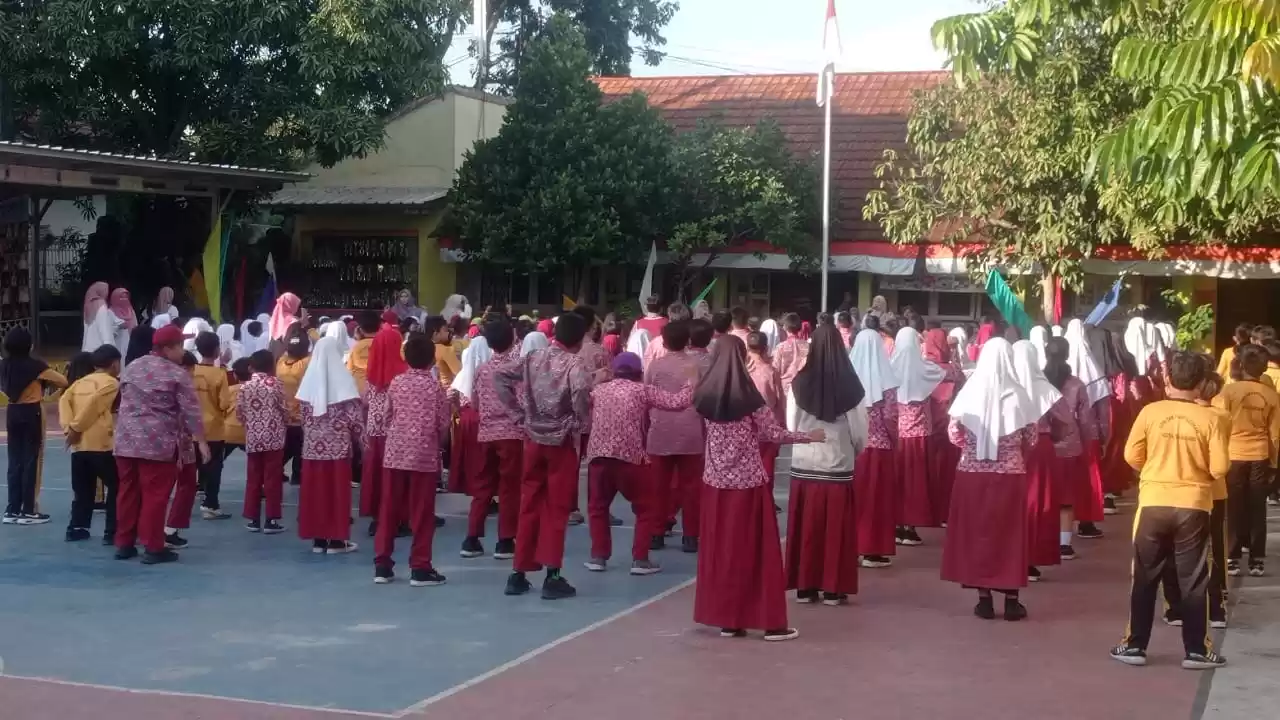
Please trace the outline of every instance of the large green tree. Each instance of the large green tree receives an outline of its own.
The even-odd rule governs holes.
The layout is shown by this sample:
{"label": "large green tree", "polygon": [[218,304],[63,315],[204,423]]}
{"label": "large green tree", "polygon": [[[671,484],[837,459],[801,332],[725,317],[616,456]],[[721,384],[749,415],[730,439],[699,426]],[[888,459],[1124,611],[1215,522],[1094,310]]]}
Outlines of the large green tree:
{"label": "large green tree", "polygon": [[298,166],[314,159],[326,165],[376,149],[382,140],[384,118],[407,101],[440,90],[447,79],[441,60],[468,7],[464,0],[168,0],[28,0],[0,4],[0,75],[7,79],[21,134],[41,142],[247,165]]}

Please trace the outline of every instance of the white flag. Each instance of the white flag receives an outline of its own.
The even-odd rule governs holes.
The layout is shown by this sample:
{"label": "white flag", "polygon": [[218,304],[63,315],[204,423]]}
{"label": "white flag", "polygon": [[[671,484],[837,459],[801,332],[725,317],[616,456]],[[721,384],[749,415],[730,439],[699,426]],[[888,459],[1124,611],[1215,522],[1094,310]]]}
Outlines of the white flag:
{"label": "white flag", "polygon": [[651,241],[651,250],[642,282],[639,294],[640,307],[642,312],[645,310],[648,300],[653,294],[653,274],[657,259],[656,241]]}
{"label": "white flag", "polygon": [[818,77],[817,90],[817,104],[822,107],[834,96],[834,77],[836,64],[839,60],[842,53],[835,6],[835,0],[828,0],[824,25],[823,48],[823,63]]}

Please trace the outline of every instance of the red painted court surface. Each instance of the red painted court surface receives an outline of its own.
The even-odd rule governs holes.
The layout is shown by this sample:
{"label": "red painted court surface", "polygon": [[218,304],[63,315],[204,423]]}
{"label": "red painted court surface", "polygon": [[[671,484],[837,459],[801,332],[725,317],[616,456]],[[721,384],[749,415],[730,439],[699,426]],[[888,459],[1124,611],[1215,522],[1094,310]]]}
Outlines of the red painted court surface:
{"label": "red painted court surface", "polygon": [[[974,595],[937,579],[942,537],[940,531],[925,532],[925,547],[902,549],[894,568],[862,572],[860,593],[849,607],[792,606],[792,622],[803,635],[790,643],[767,644],[759,639],[723,639],[691,622],[694,587],[690,585],[577,631],[397,712],[355,713],[182,695],[164,695],[0,677],[0,718],[16,719],[306,720],[349,717],[501,718],[505,720],[544,718],[695,718],[702,720],[745,718],[918,720],[943,718],[997,720],[1182,720],[1193,716],[1204,675],[1180,670],[1181,649],[1176,630],[1159,625],[1154,635],[1151,667],[1130,669],[1106,657],[1124,627],[1127,593],[1126,514],[1105,524],[1110,536],[1100,541],[1076,541],[1082,559],[1045,571],[1046,579],[1024,593],[1032,617],[1026,622],[982,621],[971,616]],[[357,688],[369,680],[354,672],[344,680]],[[609,583],[626,583],[631,579],[618,572],[608,574]],[[414,653],[405,653],[398,661],[412,667]]]}

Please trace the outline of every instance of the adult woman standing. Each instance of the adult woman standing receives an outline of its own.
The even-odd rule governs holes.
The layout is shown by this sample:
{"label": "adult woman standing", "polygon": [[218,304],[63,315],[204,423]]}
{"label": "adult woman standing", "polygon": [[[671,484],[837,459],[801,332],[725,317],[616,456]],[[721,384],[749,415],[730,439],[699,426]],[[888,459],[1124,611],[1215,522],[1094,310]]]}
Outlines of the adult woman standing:
{"label": "adult woman standing", "polygon": [[104,282],[96,282],[89,286],[86,292],[83,307],[83,317],[84,329],[81,352],[92,352],[102,345],[107,344],[116,345],[116,334],[118,329],[124,326],[125,321],[114,314],[108,306],[109,286]]}
{"label": "adult woman standing", "polygon": [[399,291],[395,302],[389,309],[396,314],[398,322],[411,318],[421,325],[425,320],[428,314],[425,308],[418,306],[411,290],[405,287]]}
{"label": "adult woman standing", "polygon": [[164,286],[158,292],[156,298],[150,310],[150,318],[153,320],[162,315],[166,316],[172,321],[179,317],[179,312],[173,303],[175,295],[174,290],[168,286]]}
{"label": "adult woman standing", "polygon": [[131,303],[130,293],[127,289],[119,287],[110,293],[110,309],[118,322],[115,328],[114,343],[122,355],[127,352],[130,338],[130,333],[138,324],[136,314]]}

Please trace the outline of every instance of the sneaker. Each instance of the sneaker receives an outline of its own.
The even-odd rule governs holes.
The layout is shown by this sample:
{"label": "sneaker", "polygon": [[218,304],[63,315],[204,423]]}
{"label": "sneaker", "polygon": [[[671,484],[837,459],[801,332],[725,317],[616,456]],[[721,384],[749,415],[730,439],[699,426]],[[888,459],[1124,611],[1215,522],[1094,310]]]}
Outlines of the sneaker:
{"label": "sneaker", "polygon": [[665,537],[661,535],[651,536],[649,549],[652,551],[659,551],[665,549]]}
{"label": "sneaker", "polygon": [[746,631],[742,629],[722,628],[719,633],[722,638],[737,638],[746,637],[747,633]]}
{"label": "sneaker", "polygon": [[796,596],[796,602],[799,604],[812,604],[818,601],[819,594],[818,590],[810,589],[798,590]]}
{"label": "sneaker", "polygon": [[1172,627],[1183,627],[1183,620],[1172,612],[1166,612],[1163,617],[1165,623]]}
{"label": "sneaker", "polygon": [[1110,654],[1112,658],[1122,663],[1133,666],[1145,666],[1147,663],[1147,655],[1145,649],[1130,646],[1125,644],[1121,644],[1112,648]]}
{"label": "sneaker", "polygon": [[872,555],[865,555],[860,560],[861,567],[871,569],[876,569],[890,567],[892,564],[892,560],[886,556]]}
{"label": "sneaker", "polygon": [[646,576],[656,574],[661,572],[661,567],[650,560],[634,560],[630,569],[630,574],[636,576]]}
{"label": "sneaker", "polygon": [[445,527],[446,522],[443,517],[437,515],[434,518],[434,527],[437,529]]}
{"label": "sneaker", "polygon": [[1115,497],[1109,495],[1104,497],[1103,508],[1103,515],[1113,515],[1118,514],[1118,510],[1116,506]]}
{"label": "sneaker", "polygon": [[528,593],[531,589],[531,585],[524,573],[518,572],[513,572],[509,577],[503,594],[510,596],[516,596]]}
{"label": "sneaker", "polygon": [[554,600],[571,598],[576,595],[576,589],[565,580],[563,576],[548,577],[544,582],[541,594],[542,599],[547,600]]}
{"label": "sneaker", "polygon": [[665,525],[664,537],[674,537],[676,524],[674,520],[670,520]]}
{"label": "sneaker", "polygon": [[1010,622],[1016,622],[1027,618],[1027,609],[1017,598],[1005,598],[1004,619]]}
{"label": "sneaker", "polygon": [[515,545],[514,539],[499,539],[495,546],[493,557],[496,560],[509,560],[514,557]]}
{"label": "sneaker", "polygon": [[107,533],[102,538],[102,546],[114,546],[114,533]]}
{"label": "sneaker", "polygon": [[583,514],[579,511],[573,511],[568,515],[567,525],[574,526],[582,525],[585,522]]}
{"label": "sneaker", "polygon": [[1041,572],[1035,567],[1033,566],[1028,568],[1028,582],[1039,582],[1042,576]]}
{"label": "sneaker", "polygon": [[498,503],[496,499],[491,499],[488,505],[487,510],[487,515],[492,516],[497,515],[499,511],[499,507]]}
{"label": "sneaker", "polygon": [[95,503],[93,507],[93,513],[98,514],[105,514],[107,509],[107,505],[104,501],[103,503]]}
{"label": "sneaker", "polygon": [[1248,567],[1248,574],[1252,577],[1261,577],[1265,575],[1265,571],[1264,564],[1260,561],[1253,561],[1251,560]]}
{"label": "sneaker", "polygon": [[246,523],[245,527],[249,532],[254,533],[258,533],[262,532],[262,527],[261,523],[257,520],[252,520]]}
{"label": "sneaker", "polygon": [[919,546],[924,544],[922,539],[914,528],[904,529],[901,542],[899,543],[905,546]]}
{"label": "sneaker", "polygon": [[159,552],[153,553],[148,551],[143,554],[141,563],[145,565],[170,563],[179,560],[178,554],[171,549],[167,548]]}
{"label": "sneaker", "polygon": [[591,572],[604,572],[607,568],[607,559],[593,557],[584,563],[584,567]]}
{"label": "sneaker", "polygon": [[1210,621],[1210,629],[1228,629],[1228,621],[1225,619],[1214,619]]}
{"label": "sneaker", "polygon": [[0,524],[17,524],[20,517],[20,515],[16,513],[12,513],[6,512],[0,520]]}
{"label": "sneaker", "polygon": [[1228,560],[1227,565],[1227,574],[1233,577],[1240,576],[1242,573],[1239,560]]}
{"label": "sneaker", "polygon": [[699,537],[690,537],[686,536],[682,538],[682,552],[693,554],[699,551]]}
{"label": "sneaker", "polygon": [[826,606],[838,606],[848,604],[847,595],[838,593],[830,593],[824,592],[822,595],[822,604]]}
{"label": "sneaker", "polygon": [[392,567],[384,565],[375,566],[375,584],[389,584],[393,582],[395,577]]}
{"label": "sneaker", "polygon": [[1084,539],[1099,539],[1103,537],[1103,532],[1092,523],[1080,523],[1076,535]]}
{"label": "sneaker", "polygon": [[326,554],[328,543],[324,540],[313,540],[312,552],[315,554]]}
{"label": "sneaker", "polygon": [[900,545],[904,545],[903,541],[905,536],[905,530],[898,526],[895,530],[895,544]]}
{"label": "sneaker", "polygon": [[267,535],[274,534],[279,534],[285,532],[285,527],[280,524],[278,520],[268,520],[262,527],[262,533]]}
{"label": "sneaker", "polygon": [[485,553],[483,546],[479,539],[473,536],[465,538],[460,551],[461,558],[474,558],[483,556]]}
{"label": "sneaker", "polygon": [[[408,538],[412,536],[412,527],[407,523],[402,523],[397,527],[396,536],[398,538]],[[439,527],[440,519],[437,515],[435,518],[437,527]]]}
{"label": "sneaker", "polygon": [[66,531],[65,540],[67,542],[78,542],[87,540],[91,537],[89,530],[84,528],[70,528]]}
{"label": "sneaker", "polygon": [[183,538],[176,532],[165,535],[165,544],[166,548],[175,549],[180,549],[185,547],[188,545],[188,541],[184,538]]}
{"label": "sneaker", "polygon": [[979,600],[974,609],[974,615],[982,619],[990,620],[995,618],[993,599],[989,597],[984,597]]}
{"label": "sneaker", "polygon": [[624,521],[620,518],[611,514],[609,516],[609,525],[612,527],[619,527],[623,525]]}
{"label": "sneaker", "polygon": [[25,513],[18,517],[17,524],[22,525],[38,525],[50,522],[50,515],[41,513]]}
{"label": "sneaker", "polygon": [[375,537],[377,530],[377,520],[371,520],[368,526],[367,531],[367,537]]}
{"label": "sneaker", "polygon": [[1076,560],[1078,556],[1072,545],[1060,545],[1060,558],[1064,561]]}
{"label": "sneaker", "polygon": [[227,513],[217,508],[201,507],[201,515],[203,520],[221,520],[228,519],[232,517],[230,513]]}
{"label": "sneaker", "polygon": [[1203,654],[1193,653],[1186,655],[1181,665],[1183,669],[1194,670],[1203,670],[1219,668],[1225,666],[1227,662],[1226,658],[1215,652],[1209,651]]}
{"label": "sneaker", "polygon": [[127,546],[122,548],[118,548],[114,557],[118,560],[128,560],[137,557],[139,553],[135,546]]}
{"label": "sneaker", "polygon": [[444,585],[446,582],[446,578],[435,570],[431,569],[422,570],[420,569],[411,570],[410,587],[427,587]]}
{"label": "sneaker", "polygon": [[358,544],[350,541],[342,541],[338,540],[329,542],[325,552],[328,554],[347,554],[352,553],[358,550]]}
{"label": "sneaker", "polygon": [[1267,505],[1272,506],[1280,506],[1280,496],[1274,495],[1269,495],[1266,500]]}
{"label": "sneaker", "polygon": [[799,633],[797,629],[793,628],[785,628],[787,629],[769,630],[764,633],[764,640],[768,642],[780,642],[792,640],[799,637]]}

